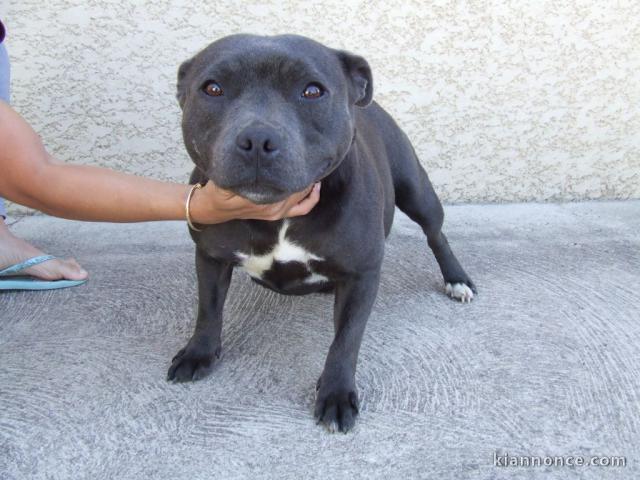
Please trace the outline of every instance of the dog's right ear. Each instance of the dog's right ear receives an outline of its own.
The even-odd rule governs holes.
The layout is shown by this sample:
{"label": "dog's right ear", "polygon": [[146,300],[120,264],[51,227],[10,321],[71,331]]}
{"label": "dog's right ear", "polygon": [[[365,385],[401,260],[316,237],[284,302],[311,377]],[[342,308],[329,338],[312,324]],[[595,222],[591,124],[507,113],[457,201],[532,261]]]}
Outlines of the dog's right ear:
{"label": "dog's right ear", "polygon": [[179,103],[181,108],[183,108],[186,99],[187,89],[185,78],[192,65],[194,61],[194,58],[190,58],[182,63],[179,68],[178,72],[177,81],[177,90],[176,97]]}
{"label": "dog's right ear", "polygon": [[373,83],[371,69],[368,63],[363,57],[344,51],[337,51],[338,57],[341,62],[345,73],[350,82],[353,101],[356,106],[365,107],[371,103],[373,95]]}

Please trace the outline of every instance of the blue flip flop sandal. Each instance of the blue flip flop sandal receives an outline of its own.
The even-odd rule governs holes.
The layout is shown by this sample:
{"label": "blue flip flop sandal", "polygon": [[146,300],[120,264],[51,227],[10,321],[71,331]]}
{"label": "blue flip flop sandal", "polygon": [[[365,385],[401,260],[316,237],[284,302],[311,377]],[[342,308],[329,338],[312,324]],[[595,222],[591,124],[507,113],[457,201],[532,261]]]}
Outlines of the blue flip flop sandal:
{"label": "blue flip flop sandal", "polygon": [[50,255],[43,255],[32,258],[20,263],[9,267],[0,271],[0,291],[7,290],[48,290],[66,288],[83,284],[87,280],[80,280],[76,281],[70,280],[56,280],[52,281],[44,280],[29,276],[20,276],[15,274],[34,266],[56,258]]}

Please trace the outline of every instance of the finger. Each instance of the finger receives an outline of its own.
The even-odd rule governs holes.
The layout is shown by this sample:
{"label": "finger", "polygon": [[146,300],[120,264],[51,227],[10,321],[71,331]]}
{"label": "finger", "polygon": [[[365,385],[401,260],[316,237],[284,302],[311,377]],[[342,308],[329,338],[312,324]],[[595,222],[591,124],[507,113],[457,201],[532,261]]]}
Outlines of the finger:
{"label": "finger", "polygon": [[308,196],[298,203],[289,209],[286,213],[285,217],[293,217],[305,215],[311,211],[315,207],[319,200],[320,196],[320,183],[316,183],[312,188],[311,192]]}
{"label": "finger", "polygon": [[299,203],[307,197],[309,196],[314,186],[315,185],[311,185],[301,191],[291,194],[291,195],[277,204],[281,206],[282,210],[287,210]]}

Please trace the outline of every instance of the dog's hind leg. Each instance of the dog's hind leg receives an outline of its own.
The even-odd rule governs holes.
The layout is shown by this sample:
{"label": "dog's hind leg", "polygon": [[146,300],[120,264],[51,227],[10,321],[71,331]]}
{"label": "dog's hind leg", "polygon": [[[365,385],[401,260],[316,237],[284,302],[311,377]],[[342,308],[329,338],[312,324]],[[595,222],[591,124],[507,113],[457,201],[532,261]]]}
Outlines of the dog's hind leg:
{"label": "dog's hind leg", "polygon": [[463,302],[470,302],[477,292],[475,285],[466,273],[453,253],[442,230],[444,211],[427,175],[407,139],[406,143],[399,148],[391,165],[394,184],[396,206],[420,226],[427,237],[428,244],[434,254],[444,278],[446,294]]}

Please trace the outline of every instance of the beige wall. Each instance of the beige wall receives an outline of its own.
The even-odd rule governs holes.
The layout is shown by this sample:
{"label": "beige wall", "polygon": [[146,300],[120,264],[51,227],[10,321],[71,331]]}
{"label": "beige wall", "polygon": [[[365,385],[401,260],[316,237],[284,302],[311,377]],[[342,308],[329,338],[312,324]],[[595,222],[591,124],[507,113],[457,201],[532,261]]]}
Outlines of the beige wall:
{"label": "beige wall", "polygon": [[178,108],[174,99],[175,75],[179,63],[215,38],[237,32],[270,34],[294,32],[365,55],[373,67],[376,99],[394,115],[410,136],[441,197],[448,202],[476,202],[618,198],[640,197],[640,1],[398,1],[371,2],[342,0],[241,2],[85,1],[3,1],[0,11],[9,31],[7,43],[13,63],[14,106],[35,126],[52,152],[66,161],[93,163],[160,178],[185,180],[191,165],[181,143]]}

